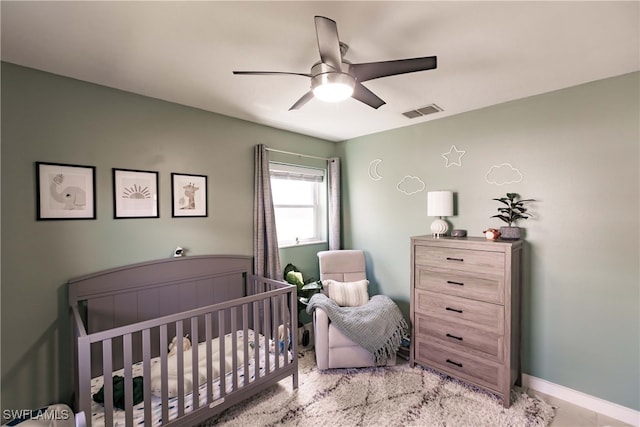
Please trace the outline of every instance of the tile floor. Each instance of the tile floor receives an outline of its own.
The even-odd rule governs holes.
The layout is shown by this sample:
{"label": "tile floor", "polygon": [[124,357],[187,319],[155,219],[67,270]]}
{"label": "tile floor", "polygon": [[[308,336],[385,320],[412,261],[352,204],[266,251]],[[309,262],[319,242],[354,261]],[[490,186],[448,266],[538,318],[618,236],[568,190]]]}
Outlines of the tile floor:
{"label": "tile floor", "polygon": [[607,426],[614,427],[626,427],[630,425],[623,422],[595,412],[551,396],[539,392],[535,390],[530,389],[526,392],[530,395],[539,397],[548,403],[555,407],[555,417],[550,427],[603,427]]}

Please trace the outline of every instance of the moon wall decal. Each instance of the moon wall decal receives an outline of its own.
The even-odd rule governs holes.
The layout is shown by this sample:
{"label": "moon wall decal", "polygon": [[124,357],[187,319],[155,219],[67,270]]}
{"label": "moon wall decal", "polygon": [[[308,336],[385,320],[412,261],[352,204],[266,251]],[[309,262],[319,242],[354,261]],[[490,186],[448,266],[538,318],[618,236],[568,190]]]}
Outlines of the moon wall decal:
{"label": "moon wall decal", "polygon": [[379,173],[378,170],[379,164],[383,161],[380,159],[375,159],[370,163],[368,171],[369,176],[372,180],[377,181],[383,178]]}

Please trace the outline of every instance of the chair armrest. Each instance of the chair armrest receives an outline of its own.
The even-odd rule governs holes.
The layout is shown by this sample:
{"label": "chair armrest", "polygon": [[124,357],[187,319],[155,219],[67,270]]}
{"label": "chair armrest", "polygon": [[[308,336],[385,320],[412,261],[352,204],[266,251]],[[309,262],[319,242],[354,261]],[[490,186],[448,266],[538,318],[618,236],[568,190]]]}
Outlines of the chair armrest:
{"label": "chair armrest", "polygon": [[317,308],[315,308],[313,317],[314,327],[316,361],[319,369],[321,370],[328,369],[329,361],[329,318],[324,310]]}

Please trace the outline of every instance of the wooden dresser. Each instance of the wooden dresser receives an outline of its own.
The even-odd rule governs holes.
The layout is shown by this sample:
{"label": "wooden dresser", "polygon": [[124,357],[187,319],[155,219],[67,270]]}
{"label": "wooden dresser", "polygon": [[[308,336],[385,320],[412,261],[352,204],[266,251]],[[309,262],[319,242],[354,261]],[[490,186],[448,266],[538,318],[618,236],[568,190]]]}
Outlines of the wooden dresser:
{"label": "wooden dresser", "polygon": [[499,395],[505,407],[510,407],[510,390],[514,383],[521,384],[521,341],[520,337],[521,311],[521,266],[523,241],[489,241],[484,238],[434,238],[430,236],[411,237],[411,289],[410,312],[412,327],[411,335],[410,366],[420,364],[481,387]]}

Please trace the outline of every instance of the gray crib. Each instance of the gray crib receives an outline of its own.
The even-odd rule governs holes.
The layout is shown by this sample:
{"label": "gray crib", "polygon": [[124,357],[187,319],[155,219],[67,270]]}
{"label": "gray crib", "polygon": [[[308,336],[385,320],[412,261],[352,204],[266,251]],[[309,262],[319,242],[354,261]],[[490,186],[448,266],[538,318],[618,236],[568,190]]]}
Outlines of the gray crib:
{"label": "gray crib", "polygon": [[[297,301],[296,286],[252,275],[252,258],[244,256],[209,255],[167,259],[136,264],[108,270],[74,279],[69,282],[69,300],[72,321],[76,412],[83,412],[89,426],[93,422],[106,425],[195,425],[291,375],[294,390],[298,384],[297,339],[291,339],[290,326],[297,327]],[[124,378],[124,409],[114,408],[114,374]],[[176,355],[168,355],[167,349],[173,337],[189,337],[192,348],[186,351],[182,339],[176,339]],[[103,387],[104,401],[97,411],[91,397],[98,385]],[[134,381],[140,388],[137,376],[142,376],[142,402],[134,405]],[[152,390],[151,371],[160,372],[156,384],[161,388]]]}

